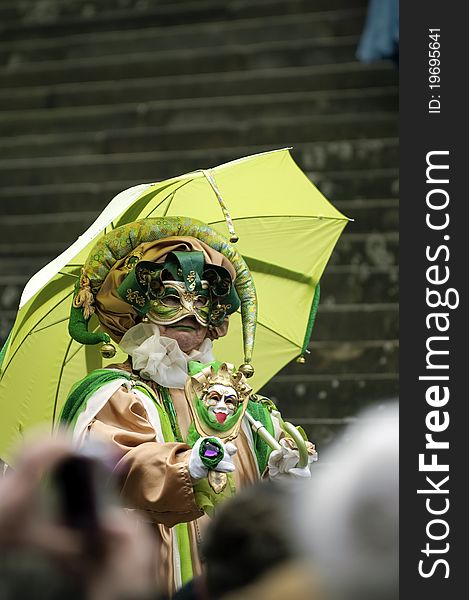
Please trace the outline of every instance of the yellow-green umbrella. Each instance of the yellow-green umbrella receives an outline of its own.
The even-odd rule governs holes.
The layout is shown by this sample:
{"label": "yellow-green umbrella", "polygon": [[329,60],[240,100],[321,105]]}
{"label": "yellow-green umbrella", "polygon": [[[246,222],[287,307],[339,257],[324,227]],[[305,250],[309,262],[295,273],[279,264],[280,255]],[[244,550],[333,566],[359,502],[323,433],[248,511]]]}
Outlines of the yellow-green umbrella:
{"label": "yellow-green umbrella", "polygon": [[[250,382],[256,391],[287,363],[304,352],[311,330],[312,305],[320,278],[335,245],[348,219],[333,207],[302,172],[286,149],[246,157],[206,171],[197,171],[165,181],[133,187],[116,196],[91,227],[69,248],[32,278],[24,290],[19,310],[2,361],[0,380],[0,457],[8,459],[8,450],[25,429],[35,424],[55,422],[72,385],[89,371],[123,359],[120,355],[109,361],[102,359],[97,346],[81,346],[68,335],[68,321],[74,285],[84,262],[94,244],[105,234],[117,227],[139,219],[166,216],[182,216],[202,220],[227,238],[239,236],[236,247],[251,269],[258,294],[258,321],[253,359],[255,374]],[[218,359],[240,365],[243,361],[242,329],[240,313],[231,316],[228,336],[215,342],[214,352]],[[92,318],[89,330],[99,329],[99,323]]]}

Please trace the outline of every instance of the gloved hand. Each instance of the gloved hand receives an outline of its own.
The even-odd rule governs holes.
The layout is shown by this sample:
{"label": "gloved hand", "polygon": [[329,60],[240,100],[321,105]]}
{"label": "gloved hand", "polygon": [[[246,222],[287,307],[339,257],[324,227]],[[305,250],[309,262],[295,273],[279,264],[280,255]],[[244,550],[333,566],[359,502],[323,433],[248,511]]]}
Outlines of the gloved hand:
{"label": "gloved hand", "polygon": [[219,472],[229,473],[234,471],[233,456],[237,453],[237,448],[231,442],[223,443],[219,438],[213,437],[199,438],[193,447],[189,461],[189,473],[194,481],[198,481],[207,476],[209,469]]}
{"label": "gloved hand", "polygon": [[296,466],[299,460],[299,455],[298,450],[294,448],[291,440],[287,438],[280,439],[281,450],[272,451],[268,459],[269,475],[270,479],[282,479],[292,476],[302,478],[307,478],[311,477],[310,466],[313,462],[317,461],[317,454],[312,444],[307,443],[309,454],[308,464],[305,468],[300,468]]}

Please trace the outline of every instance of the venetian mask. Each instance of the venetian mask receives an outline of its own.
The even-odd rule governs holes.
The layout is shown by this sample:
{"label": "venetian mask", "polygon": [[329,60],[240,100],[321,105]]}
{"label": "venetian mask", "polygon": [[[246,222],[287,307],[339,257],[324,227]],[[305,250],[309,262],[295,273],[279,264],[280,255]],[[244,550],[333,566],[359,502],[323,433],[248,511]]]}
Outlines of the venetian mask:
{"label": "venetian mask", "polygon": [[235,413],[239,404],[238,392],[232,387],[220,384],[214,384],[208,388],[202,397],[202,401],[208,412],[214,415],[218,423],[223,424],[228,416],[230,416]]}
{"label": "venetian mask", "polygon": [[247,407],[252,389],[241,372],[235,370],[232,364],[215,362],[205,365],[195,362],[189,362],[189,375],[185,387],[185,395],[189,405],[196,431],[202,436],[216,436],[225,441],[229,441],[237,437]]}
{"label": "venetian mask", "polygon": [[210,321],[211,302],[208,282],[202,281],[199,290],[192,292],[187,290],[184,282],[174,281],[164,281],[162,292],[158,295],[158,299],[151,301],[151,306],[148,316],[151,321],[157,324],[167,325],[172,324],[188,316],[194,316],[199,323],[204,326],[208,326]]}
{"label": "venetian mask", "polygon": [[134,261],[127,260],[129,272],[117,289],[118,295],[134,307],[138,314],[145,315],[154,323],[164,325],[171,325],[189,316],[193,316],[202,326],[220,326],[226,317],[236,311],[240,305],[239,298],[228,271],[221,266],[206,264],[203,252],[198,251],[184,252],[175,251],[168,254],[163,264],[146,261],[139,261],[136,255]]}

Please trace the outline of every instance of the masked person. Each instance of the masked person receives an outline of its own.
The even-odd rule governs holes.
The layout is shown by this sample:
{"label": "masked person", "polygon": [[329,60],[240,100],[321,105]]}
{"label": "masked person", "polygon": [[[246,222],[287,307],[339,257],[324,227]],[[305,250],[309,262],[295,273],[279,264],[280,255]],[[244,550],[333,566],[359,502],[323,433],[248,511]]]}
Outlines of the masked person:
{"label": "masked person", "polygon": [[[291,441],[284,436],[275,407],[266,399],[253,396],[245,378],[253,370],[250,365],[256,321],[256,295],[253,281],[245,261],[226,239],[206,224],[190,219],[171,217],[137,221],[118,228],[107,234],[95,245],[83,267],[73,300],[69,330],[72,338],[87,345],[104,341],[106,350],[111,337],[128,356],[127,362],[94,371],[74,386],[63,409],[61,419],[72,428],[75,440],[80,443],[89,438],[98,438],[112,444],[121,457],[117,468],[122,474],[122,494],[127,507],[139,510],[144,519],[154,524],[159,544],[157,575],[159,583],[165,582],[170,594],[183,583],[202,571],[198,551],[213,490],[206,484],[210,471],[223,475],[229,480],[222,497],[261,478],[310,477],[309,467],[297,468],[298,454]],[[280,449],[273,452],[243,419],[239,421],[237,435],[233,443],[194,434],[194,420],[184,391],[189,375],[199,377],[205,417],[221,433],[240,412],[241,405],[281,442]],[[245,361],[236,372],[232,366],[216,362],[211,342],[227,333],[229,316],[241,308]],[[87,331],[92,314],[98,319],[100,331]],[[309,443],[310,462],[316,459],[314,447]],[[219,453],[215,464],[209,456]]]}

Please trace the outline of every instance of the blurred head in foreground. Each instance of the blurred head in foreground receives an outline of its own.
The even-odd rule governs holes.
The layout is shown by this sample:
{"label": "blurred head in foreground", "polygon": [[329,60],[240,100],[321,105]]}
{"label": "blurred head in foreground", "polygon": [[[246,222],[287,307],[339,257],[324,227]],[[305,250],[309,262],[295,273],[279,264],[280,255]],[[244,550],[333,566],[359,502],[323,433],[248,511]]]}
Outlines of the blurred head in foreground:
{"label": "blurred head in foreground", "polygon": [[216,599],[250,584],[273,568],[277,567],[291,558],[291,553],[287,527],[285,519],[289,509],[289,500],[286,487],[269,482],[263,482],[245,489],[223,506],[214,518],[207,533],[203,549],[203,553],[206,564],[207,587],[211,598]]}
{"label": "blurred head in foreground", "polygon": [[302,494],[297,495],[295,515],[297,534],[305,551],[305,556],[320,579],[324,589],[323,600],[395,600],[398,596],[398,405],[392,403],[361,413],[356,424],[350,426],[329,451],[322,454],[322,466],[307,483]]}

